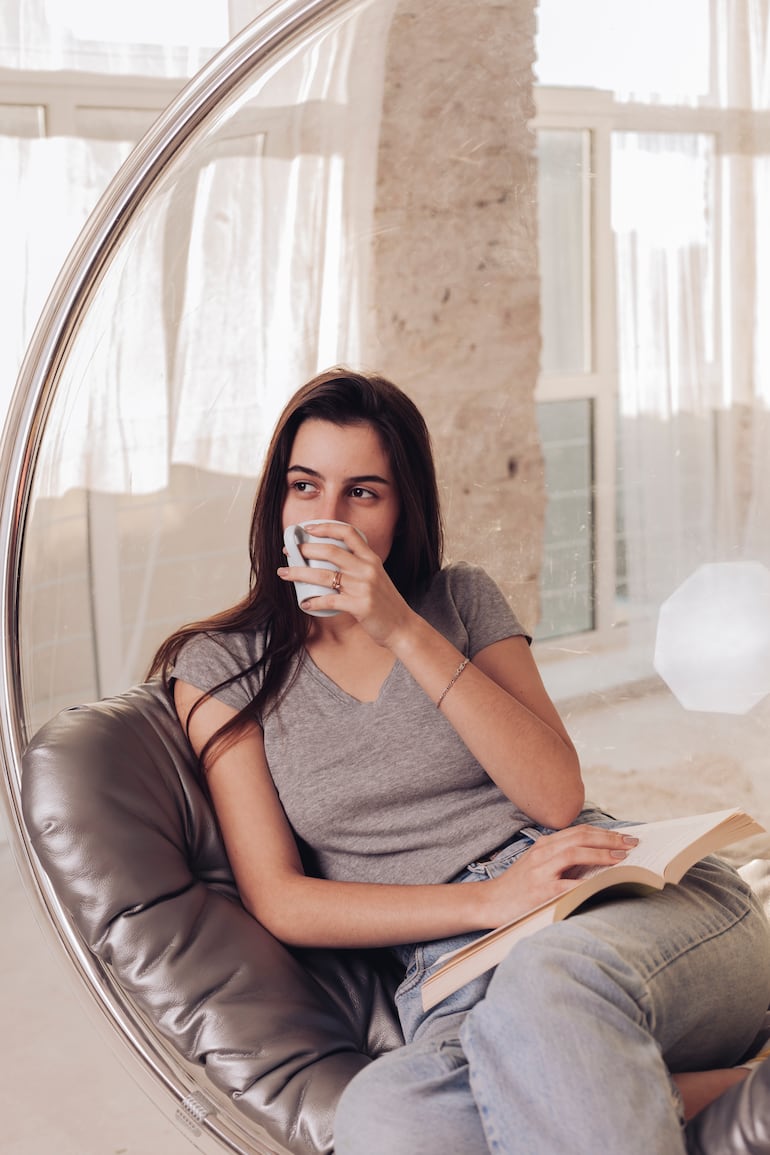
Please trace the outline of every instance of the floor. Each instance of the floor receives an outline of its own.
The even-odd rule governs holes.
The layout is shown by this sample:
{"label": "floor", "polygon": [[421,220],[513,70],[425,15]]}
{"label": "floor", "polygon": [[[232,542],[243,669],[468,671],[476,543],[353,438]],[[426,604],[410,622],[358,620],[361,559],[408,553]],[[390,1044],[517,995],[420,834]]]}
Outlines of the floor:
{"label": "floor", "polygon": [[[741,805],[770,830],[770,696],[744,715],[706,713],[687,710],[664,688],[595,702],[590,709],[562,707],[560,711],[579,752],[589,798],[615,814],[642,821],[660,819],[680,814],[706,812]],[[770,835],[744,849],[753,856],[770,857]]]}
{"label": "floor", "polygon": [[[8,846],[0,841],[0,1013],[3,1025],[3,1060],[0,1066],[0,1090],[5,1104],[1,1155],[189,1155],[196,1148],[123,1068],[111,1044],[90,1018],[67,972],[38,925]],[[684,711],[668,693],[643,693],[608,699],[594,698],[591,710],[559,704],[582,759],[590,797],[611,811],[638,820],[742,805],[770,827],[770,761],[767,735],[770,730],[770,698],[746,717],[695,714]],[[770,857],[770,843],[765,838],[744,857]]]}
{"label": "floor", "polygon": [[0,1068],[0,1097],[4,1104],[0,1152],[4,1155],[190,1155],[196,1149],[124,1070],[114,1051],[90,1017],[69,977],[37,923],[8,844],[0,842],[0,907],[3,929],[0,938],[0,1014],[3,1030],[3,1058]]}

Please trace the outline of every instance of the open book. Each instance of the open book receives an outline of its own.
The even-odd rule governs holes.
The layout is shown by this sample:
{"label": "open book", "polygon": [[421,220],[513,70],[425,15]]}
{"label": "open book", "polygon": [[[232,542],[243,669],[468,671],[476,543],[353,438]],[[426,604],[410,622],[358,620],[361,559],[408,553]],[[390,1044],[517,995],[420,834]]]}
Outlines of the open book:
{"label": "open book", "polygon": [[613,865],[583,868],[575,876],[581,880],[570,891],[533,909],[439,960],[440,966],[422,984],[423,1009],[428,1010],[469,981],[500,963],[516,942],[545,926],[563,919],[600,892],[643,894],[679,882],[690,866],[706,855],[741,839],[764,832],[764,828],[741,809],[731,809],[695,816],[670,819],[622,828],[622,833],[637,836],[639,843],[629,851],[626,858]]}

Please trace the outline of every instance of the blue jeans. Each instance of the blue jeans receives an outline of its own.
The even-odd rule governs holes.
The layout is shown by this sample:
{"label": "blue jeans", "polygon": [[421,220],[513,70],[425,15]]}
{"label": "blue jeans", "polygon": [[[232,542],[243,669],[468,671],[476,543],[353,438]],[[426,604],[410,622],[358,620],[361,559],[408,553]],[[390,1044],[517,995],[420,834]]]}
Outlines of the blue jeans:
{"label": "blue jeans", "polygon": [[[770,928],[754,895],[733,870],[713,857],[695,865],[680,885],[646,897],[616,897],[591,906],[517,943],[496,970],[474,980],[427,1013],[422,1011],[421,984],[441,955],[477,936],[473,934],[399,950],[408,967],[396,999],[407,1044],[375,1061],[355,1076],[341,1098],[335,1122],[335,1155],[584,1155],[605,1151],[633,1155],[683,1155],[685,1148],[680,1103],[669,1073],[733,1065],[745,1054],[770,1003]],[[462,884],[499,874],[532,844],[521,836],[487,862],[471,864],[456,881]],[[595,815],[582,815],[580,821],[602,821]]]}

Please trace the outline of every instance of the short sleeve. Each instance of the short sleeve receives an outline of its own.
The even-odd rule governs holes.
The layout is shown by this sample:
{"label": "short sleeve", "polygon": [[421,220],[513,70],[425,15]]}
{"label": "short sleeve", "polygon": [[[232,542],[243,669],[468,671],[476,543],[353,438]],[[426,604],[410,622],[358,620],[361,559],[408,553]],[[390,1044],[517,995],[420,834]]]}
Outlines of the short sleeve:
{"label": "short sleeve", "polygon": [[488,646],[509,637],[522,636],[531,641],[500,589],[483,568],[465,563],[456,563],[441,570],[434,580],[423,603],[418,609],[439,631],[451,640],[471,658]]}
{"label": "short sleeve", "polygon": [[205,692],[212,692],[213,697],[239,711],[249,704],[259,691],[260,678],[253,668],[261,656],[255,640],[241,633],[203,633],[192,636],[182,647],[171,670],[171,678],[181,680]]}

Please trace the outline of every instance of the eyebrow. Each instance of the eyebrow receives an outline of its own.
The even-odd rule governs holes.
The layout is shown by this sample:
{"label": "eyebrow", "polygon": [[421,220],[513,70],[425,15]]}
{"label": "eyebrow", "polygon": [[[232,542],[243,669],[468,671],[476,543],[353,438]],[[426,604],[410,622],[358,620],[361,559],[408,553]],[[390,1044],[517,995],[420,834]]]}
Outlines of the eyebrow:
{"label": "eyebrow", "polygon": [[[345,479],[346,483],[351,484],[378,483],[388,486],[391,484],[386,478],[373,474],[367,475],[353,476]],[[318,471],[300,464],[290,466],[287,470],[287,474],[295,472],[302,473],[323,480],[323,476]]]}

